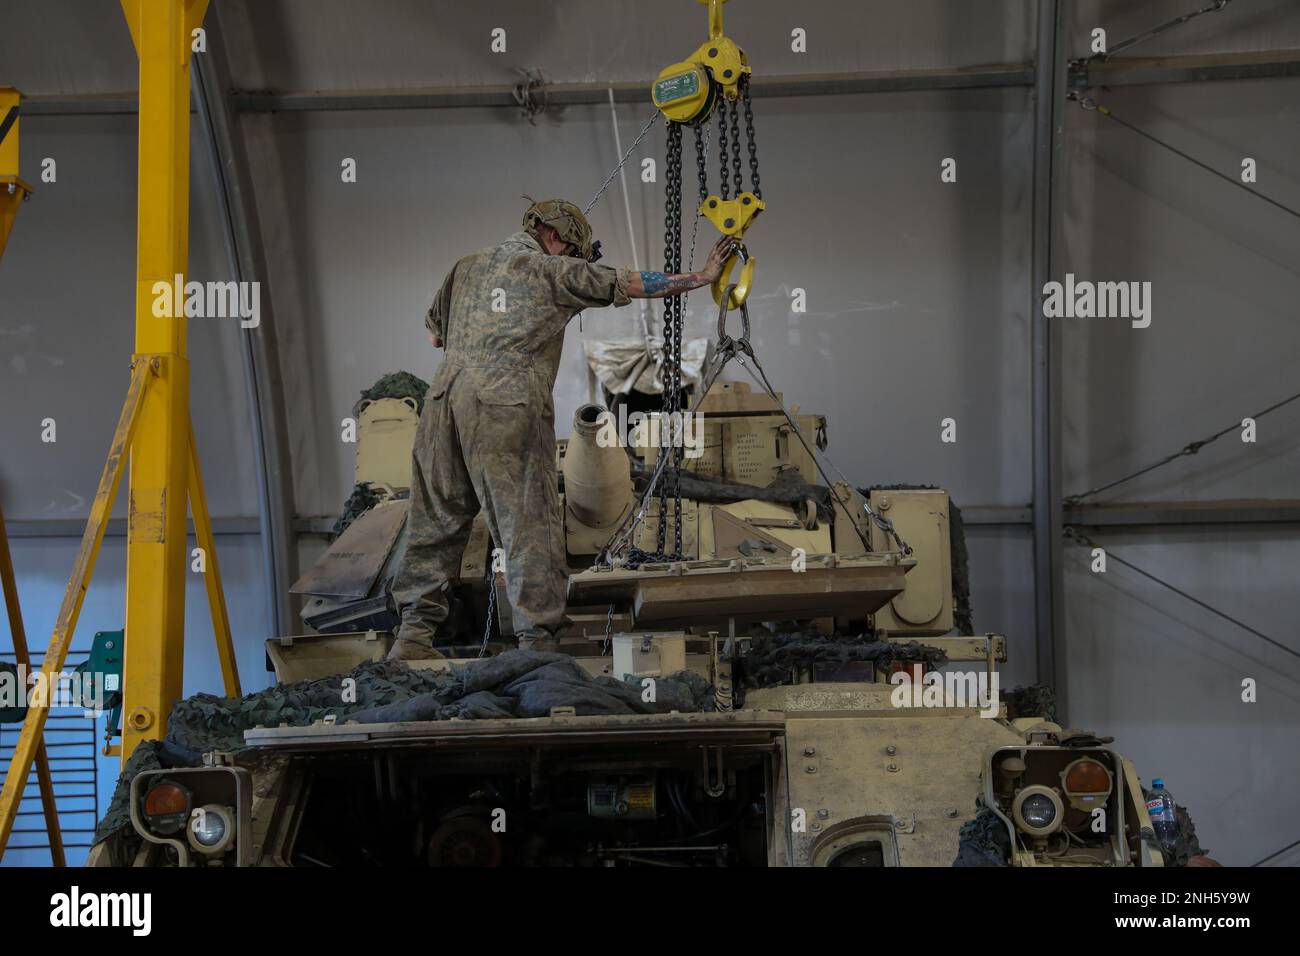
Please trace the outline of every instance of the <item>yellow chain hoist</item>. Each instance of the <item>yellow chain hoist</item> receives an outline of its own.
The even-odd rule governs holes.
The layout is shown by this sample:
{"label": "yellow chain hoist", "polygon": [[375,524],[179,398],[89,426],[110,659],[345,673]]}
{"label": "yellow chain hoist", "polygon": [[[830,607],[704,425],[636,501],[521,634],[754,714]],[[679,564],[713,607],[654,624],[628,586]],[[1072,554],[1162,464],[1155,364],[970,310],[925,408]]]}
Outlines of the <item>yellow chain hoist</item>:
{"label": "yellow chain hoist", "polygon": [[[728,0],[696,0],[708,6],[709,39],[684,60],[662,69],[652,87],[652,100],[670,124],[693,127],[698,135],[716,109],[719,116],[718,148],[721,164],[721,184],[718,192],[702,196],[698,211],[722,233],[740,240],[736,253],[729,259],[712,287],[715,302],[721,306],[724,292],[733,282],[731,276],[738,262],[743,264],[728,302],[730,308],[739,308],[745,301],[752,287],[755,263],[743,243],[744,232],[765,207],[761,197],[748,84],[751,73],[744,50],[724,34],[722,6]],[[741,192],[740,125],[736,107],[743,100],[748,144],[751,190]],[[670,135],[669,169],[681,177],[681,137]],[[734,194],[729,190],[727,160],[729,131]],[[706,181],[702,152],[697,151],[701,187]]]}

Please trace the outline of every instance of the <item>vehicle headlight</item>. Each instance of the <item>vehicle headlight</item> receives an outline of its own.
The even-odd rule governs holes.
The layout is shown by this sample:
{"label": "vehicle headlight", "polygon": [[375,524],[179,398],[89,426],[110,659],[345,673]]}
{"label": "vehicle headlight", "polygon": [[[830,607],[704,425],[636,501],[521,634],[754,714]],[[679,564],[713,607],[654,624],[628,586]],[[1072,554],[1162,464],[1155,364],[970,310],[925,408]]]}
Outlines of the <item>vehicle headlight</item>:
{"label": "vehicle headlight", "polygon": [[143,799],[143,813],[148,825],[156,834],[167,835],[177,833],[183,828],[190,815],[192,797],[188,788],[169,780],[161,779],[154,784]]}
{"label": "vehicle headlight", "polygon": [[235,829],[233,815],[229,809],[215,804],[209,804],[194,810],[187,831],[187,840],[196,851],[209,855],[223,853],[229,846],[233,839]]}
{"label": "vehicle headlight", "polygon": [[1074,809],[1089,812],[1096,807],[1104,805],[1109,797],[1113,787],[1111,772],[1099,761],[1088,757],[1084,757],[1071,762],[1061,774],[1062,790],[1066,799]]}
{"label": "vehicle headlight", "polygon": [[1056,817],[1056,810],[1050,800],[1042,794],[1035,794],[1025,800],[1021,806],[1021,814],[1027,824],[1036,829],[1045,829],[1053,823]]}
{"label": "vehicle headlight", "polygon": [[1060,828],[1063,818],[1063,806],[1060,797],[1049,786],[1033,785],[1023,789],[1016,794],[1012,804],[1012,813],[1017,827],[1030,836],[1039,837],[1047,836]]}

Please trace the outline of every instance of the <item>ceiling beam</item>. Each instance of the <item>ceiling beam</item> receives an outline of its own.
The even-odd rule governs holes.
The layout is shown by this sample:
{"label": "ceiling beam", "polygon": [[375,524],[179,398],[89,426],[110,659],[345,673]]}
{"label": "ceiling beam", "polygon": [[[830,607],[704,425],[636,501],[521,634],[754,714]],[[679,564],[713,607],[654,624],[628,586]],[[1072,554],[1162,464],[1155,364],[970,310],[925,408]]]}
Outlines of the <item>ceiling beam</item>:
{"label": "ceiling beam", "polygon": [[[777,97],[1017,87],[1033,87],[1033,64],[1002,64],[950,69],[847,72],[826,74],[797,74],[756,77],[751,88],[756,97]],[[1070,70],[1069,80],[1071,87],[1120,86],[1293,77],[1300,76],[1300,50],[1267,51],[1142,58],[1122,57]],[[259,112],[343,111],[384,109],[517,108],[512,84],[361,91],[234,91],[231,98],[236,111]],[[137,112],[137,95],[131,91],[112,93],[26,97],[23,111],[28,116],[56,115],[128,114]],[[612,87],[616,102],[648,103],[648,83],[554,83],[542,88],[552,106],[605,105]]]}
{"label": "ceiling beam", "polygon": [[1300,49],[1235,54],[1215,54],[1145,58],[1119,58],[1093,64],[1085,69],[1071,69],[1070,86],[1075,87],[1110,87],[1207,81],[1278,78],[1300,76]]}

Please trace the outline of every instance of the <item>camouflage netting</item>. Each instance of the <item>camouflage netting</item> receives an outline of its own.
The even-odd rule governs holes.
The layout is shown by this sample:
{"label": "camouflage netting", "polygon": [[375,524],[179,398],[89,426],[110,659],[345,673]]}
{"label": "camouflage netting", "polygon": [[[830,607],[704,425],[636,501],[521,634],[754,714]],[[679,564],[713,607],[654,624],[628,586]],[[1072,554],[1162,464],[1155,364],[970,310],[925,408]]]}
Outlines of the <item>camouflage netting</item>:
{"label": "camouflage netting", "polygon": [[1001,700],[1007,705],[1007,719],[1015,719],[1023,717],[1041,717],[1050,722],[1056,722],[1056,697],[1053,689],[1042,685],[1029,685],[1002,692]]}
{"label": "camouflage netting", "polygon": [[384,496],[377,492],[372,491],[369,482],[362,482],[355,485],[353,490],[345,504],[342,513],[333,526],[330,533],[330,541],[334,540],[346,530],[354,520],[383,500]]}
{"label": "camouflage netting", "polygon": [[[513,649],[502,654],[447,671],[415,670],[400,662],[370,662],[347,674],[275,687],[237,699],[199,694],[175,704],[165,740],[140,745],[126,764],[108,810],[96,829],[96,843],[130,824],[128,799],[131,779],[144,769],[200,765],[203,753],[215,750],[237,752],[245,749],[244,731],[258,727],[305,726],[328,717],[363,723],[547,716],[553,707],[572,706],[579,716],[709,711],[714,708],[713,691],[707,679],[687,671],[656,679],[654,702],[644,702],[642,684],[589,675],[571,656]],[[345,677],[355,681],[353,702],[343,703]]]}
{"label": "camouflage netting", "polygon": [[[162,768],[191,765],[181,760],[173,759],[166,753],[164,741],[142,741],[124,765],[116,783],[114,792],[105,814],[97,823],[93,842],[99,842],[122,830],[132,833],[130,820],[129,799],[131,782],[139,773]],[[113,864],[119,866],[129,865],[129,855],[127,859],[114,859]]]}
{"label": "camouflage netting", "polygon": [[[952,561],[952,587],[954,603],[954,626],[959,634],[974,634],[969,572],[969,557],[961,510],[949,495],[950,548]],[[939,490],[935,485],[881,484],[857,490],[868,499],[871,491],[881,489],[916,490]]]}
{"label": "camouflage netting", "polygon": [[1010,838],[1004,823],[994,812],[984,807],[973,819],[963,823],[960,831],[958,854],[953,863],[952,867],[998,867],[1010,865]]}
{"label": "camouflage netting", "polygon": [[428,383],[411,373],[404,371],[386,374],[369,388],[360,393],[360,397],[354,405],[353,412],[354,416],[359,415],[362,403],[368,400],[372,401],[387,398],[411,398],[416,402],[417,412],[422,412],[424,397],[429,387]]}
{"label": "camouflage netting", "polygon": [[929,669],[947,664],[947,656],[943,650],[915,642],[903,643],[875,641],[867,637],[828,637],[798,633],[760,634],[752,638],[750,649],[742,659],[742,687],[759,688],[790,683],[794,673],[807,669],[833,668],[852,662],[871,661],[876,668],[887,669],[894,663],[924,663]]}

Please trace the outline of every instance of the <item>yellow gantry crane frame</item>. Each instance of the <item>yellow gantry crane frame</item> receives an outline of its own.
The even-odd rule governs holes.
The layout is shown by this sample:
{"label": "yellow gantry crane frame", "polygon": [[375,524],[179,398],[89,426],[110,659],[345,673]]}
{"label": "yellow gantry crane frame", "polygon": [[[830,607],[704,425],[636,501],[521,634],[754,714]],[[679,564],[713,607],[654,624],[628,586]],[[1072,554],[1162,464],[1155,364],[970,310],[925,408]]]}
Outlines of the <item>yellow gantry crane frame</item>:
{"label": "yellow gantry crane frame", "polygon": [[[205,581],[227,695],[241,695],[214,543],[189,417],[189,366],[184,315],[156,317],[154,285],[187,273],[191,40],[205,13],[209,0],[120,0],[139,59],[139,154],[135,349],[127,395],[42,668],[45,688],[57,685],[129,454],[127,567],[122,755],[123,764],[141,741],[165,736],[168,713],[182,693],[187,552],[186,501],[190,501],[198,543],[206,557]],[[30,705],[0,797],[0,857],[4,851],[31,766],[41,746],[50,700]]]}
{"label": "yellow gantry crane frame", "polygon": [[[13,88],[0,88],[0,259],[3,255],[21,203],[32,195],[32,188],[19,177],[19,142],[21,93]],[[30,657],[3,512],[0,508],[0,583],[7,614],[16,663],[24,675],[31,672]],[[34,755],[39,792],[52,862],[57,867],[66,865],[66,860],[53,781],[46,749],[43,740],[38,742]]]}
{"label": "yellow gantry crane frame", "polygon": [[16,89],[9,87],[0,87],[0,255],[2,257],[21,202],[32,195],[32,188],[19,177],[19,121],[21,94]]}

